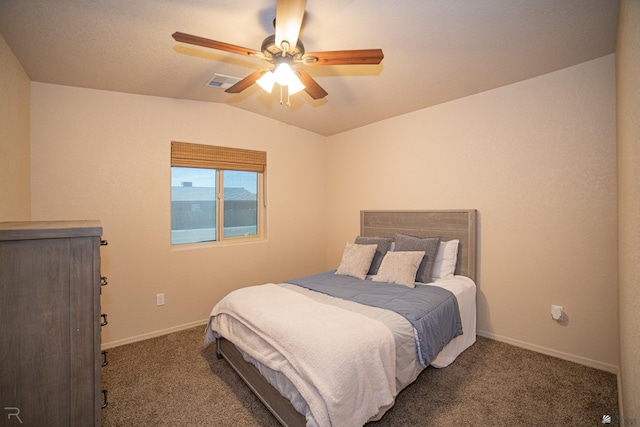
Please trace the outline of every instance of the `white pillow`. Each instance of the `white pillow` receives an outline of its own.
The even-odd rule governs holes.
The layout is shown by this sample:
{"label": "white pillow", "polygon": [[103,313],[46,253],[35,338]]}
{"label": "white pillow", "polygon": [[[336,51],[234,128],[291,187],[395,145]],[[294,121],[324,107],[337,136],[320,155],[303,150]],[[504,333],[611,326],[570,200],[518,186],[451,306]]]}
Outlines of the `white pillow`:
{"label": "white pillow", "polygon": [[335,273],[335,274],[352,276],[361,279],[365,279],[370,267],[377,248],[377,244],[368,245],[356,244],[348,242],[345,247],[340,265]]}
{"label": "white pillow", "polygon": [[453,278],[456,266],[459,241],[457,238],[446,242],[441,242],[435,259],[432,276],[433,280]]}
{"label": "white pillow", "polygon": [[422,260],[425,255],[425,251],[403,251],[399,252],[387,252],[383,259],[379,269],[378,274],[372,277],[372,281],[393,283],[407,286],[413,288],[415,287],[415,282],[416,274]]}

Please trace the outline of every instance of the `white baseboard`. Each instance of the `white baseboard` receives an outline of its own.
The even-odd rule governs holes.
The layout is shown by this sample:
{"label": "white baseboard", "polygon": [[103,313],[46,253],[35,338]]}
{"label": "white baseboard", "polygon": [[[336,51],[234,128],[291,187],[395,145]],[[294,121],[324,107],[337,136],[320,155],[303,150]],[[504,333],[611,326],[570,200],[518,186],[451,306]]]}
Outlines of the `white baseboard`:
{"label": "white baseboard", "polygon": [[[141,341],[176,332],[198,326],[208,324],[209,318],[201,320],[192,322],[165,329],[160,330],[119,340],[109,342],[101,344],[101,349],[104,350],[115,347],[136,342]],[[204,328],[203,333],[204,335]]]}
{"label": "white baseboard", "polygon": [[623,404],[623,390],[621,380],[620,370],[618,367],[617,376],[617,384],[618,396],[619,412],[620,420],[624,420],[625,418],[625,414]]}
{"label": "white baseboard", "polygon": [[509,344],[551,356],[577,363],[597,369],[613,373],[617,375],[620,372],[618,366],[567,353],[562,352],[548,348],[502,336],[485,331],[477,330],[477,335]]}

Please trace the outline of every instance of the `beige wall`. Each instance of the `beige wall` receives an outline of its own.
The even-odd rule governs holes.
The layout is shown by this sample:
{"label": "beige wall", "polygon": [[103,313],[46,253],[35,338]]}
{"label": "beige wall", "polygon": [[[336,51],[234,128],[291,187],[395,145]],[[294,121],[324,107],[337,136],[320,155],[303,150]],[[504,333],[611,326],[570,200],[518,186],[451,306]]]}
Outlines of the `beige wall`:
{"label": "beige wall", "polygon": [[621,404],[624,420],[640,422],[640,268],[639,264],[640,256],[640,78],[638,74],[640,67],[640,2],[633,0],[623,0],[621,4],[616,51],[617,87],[618,186],[620,309],[620,374]]}
{"label": "beige wall", "polygon": [[[476,208],[479,212],[479,256],[478,329],[480,334],[615,372],[618,365],[618,321],[616,191],[615,66],[614,54],[574,67],[381,122],[328,138],[328,266],[337,266],[345,241],[351,241],[359,232],[359,209],[437,209]],[[559,324],[550,318],[551,304],[565,306],[566,320]]]}
{"label": "beige wall", "polygon": [[30,143],[29,139],[30,111],[30,80],[19,62],[0,34],[0,221],[18,221],[30,219]]}
{"label": "beige wall", "polygon": [[[250,113],[220,104],[177,100],[32,83],[32,219],[101,219],[108,245],[102,248],[102,272],[110,281],[102,295],[103,312],[108,314],[109,324],[103,331],[103,342],[107,347],[184,327],[206,319],[214,303],[234,288],[316,273],[324,269],[326,252],[326,227],[325,148],[323,137]],[[193,249],[172,248],[170,244],[170,140],[262,150],[267,152],[268,239],[262,243],[240,244],[221,247],[209,245]],[[155,305],[157,293],[165,293],[166,305],[161,307]]]}

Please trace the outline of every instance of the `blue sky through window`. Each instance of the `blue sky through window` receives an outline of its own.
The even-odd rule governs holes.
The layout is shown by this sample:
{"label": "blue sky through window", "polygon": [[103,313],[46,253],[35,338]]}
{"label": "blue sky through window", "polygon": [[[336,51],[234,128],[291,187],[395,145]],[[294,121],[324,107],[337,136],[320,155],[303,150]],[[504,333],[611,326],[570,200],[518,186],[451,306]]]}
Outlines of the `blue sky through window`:
{"label": "blue sky through window", "polygon": [[[215,175],[216,171],[211,169],[190,168],[178,167],[172,167],[172,179],[171,186],[182,187],[184,182],[191,182],[193,187],[215,187]],[[244,188],[253,194],[257,194],[257,173],[253,172],[233,171],[227,169],[224,173],[225,187],[229,187]]]}

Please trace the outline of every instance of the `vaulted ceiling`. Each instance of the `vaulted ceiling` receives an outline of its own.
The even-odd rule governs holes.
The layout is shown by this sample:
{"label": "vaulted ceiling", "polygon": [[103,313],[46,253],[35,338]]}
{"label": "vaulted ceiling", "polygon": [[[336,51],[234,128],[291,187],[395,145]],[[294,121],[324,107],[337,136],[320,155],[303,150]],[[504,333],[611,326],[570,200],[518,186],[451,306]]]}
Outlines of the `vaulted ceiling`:
{"label": "vaulted ceiling", "polygon": [[303,92],[291,96],[291,107],[281,105],[279,89],[268,95],[256,84],[236,95],[205,85],[216,74],[243,78],[266,64],[260,59],[179,43],[170,36],[178,31],[257,50],[265,37],[274,33],[275,0],[0,0],[0,32],[32,81],[138,94],[221,103],[275,119],[323,135],[331,135],[388,118],[534,77],[614,53],[619,3],[614,0],[308,0],[300,37],[308,52],[379,48],[385,53],[380,65],[346,65],[304,68],[330,95],[315,101]]}

